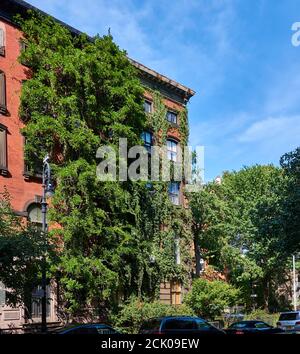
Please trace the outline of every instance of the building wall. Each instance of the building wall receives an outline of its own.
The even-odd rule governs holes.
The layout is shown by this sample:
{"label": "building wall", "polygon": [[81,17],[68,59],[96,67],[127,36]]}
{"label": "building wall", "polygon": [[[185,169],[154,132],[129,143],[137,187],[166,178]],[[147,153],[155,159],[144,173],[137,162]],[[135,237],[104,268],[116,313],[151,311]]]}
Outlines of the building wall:
{"label": "building wall", "polygon": [[[24,150],[23,152],[24,138],[20,131],[23,127],[23,124],[19,118],[18,112],[20,103],[20,96],[22,81],[28,79],[28,68],[22,65],[18,61],[18,57],[20,53],[20,46],[19,41],[22,36],[21,32],[10,23],[0,20],[0,28],[4,29],[5,41],[5,56],[0,56],[0,70],[5,73],[6,81],[6,99],[7,113],[4,114],[0,113],[0,124],[7,128],[7,166],[8,172],[5,176],[0,174],[0,192],[3,192],[6,188],[10,195],[12,206],[16,212],[25,217],[27,216],[27,208],[31,203],[35,201],[35,196],[41,195],[41,180],[30,178],[24,176]],[[6,329],[19,330],[24,322],[24,311],[22,307],[14,308],[0,304],[0,329]],[[56,319],[54,311],[54,306],[51,306],[50,315],[47,321],[53,321]],[[33,321],[41,321],[38,317]],[[52,293],[52,302],[53,303],[54,298]]]}
{"label": "building wall", "polygon": [[18,61],[18,57],[20,53],[20,48],[19,41],[22,36],[20,31],[11,24],[2,20],[0,22],[2,28],[5,27],[5,56],[0,56],[0,69],[5,73],[6,79],[6,94],[7,114],[0,113],[0,123],[7,128],[7,162],[8,172],[7,176],[0,175],[0,192],[3,192],[6,187],[12,199],[12,205],[15,211],[20,212],[26,212],[27,205],[34,201],[34,195],[41,195],[41,185],[39,180],[27,179],[23,176],[24,170],[24,154],[23,150],[24,138],[20,132],[23,126],[23,124],[19,118],[18,112],[20,103],[20,96],[22,81],[28,79],[28,68],[22,65]]}

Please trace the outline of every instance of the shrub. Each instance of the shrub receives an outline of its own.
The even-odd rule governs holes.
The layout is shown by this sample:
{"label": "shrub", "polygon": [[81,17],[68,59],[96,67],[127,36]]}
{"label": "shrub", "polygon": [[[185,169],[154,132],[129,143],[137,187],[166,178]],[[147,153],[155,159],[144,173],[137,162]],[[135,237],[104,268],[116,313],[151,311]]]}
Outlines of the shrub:
{"label": "shrub", "polygon": [[235,288],[226,282],[217,280],[211,281],[204,279],[198,279],[193,283],[192,290],[187,295],[185,299],[185,303],[191,308],[193,309],[196,314],[207,319],[213,319],[217,316],[221,315],[225,308],[235,305],[237,303],[239,295],[239,290]]}
{"label": "shrub", "polygon": [[159,301],[151,302],[144,302],[136,297],[132,297],[125,305],[123,305],[118,313],[112,316],[112,322],[114,327],[118,330],[123,333],[128,333],[133,334],[138,332],[140,327],[145,320],[155,317],[180,315],[178,316],[189,315],[194,315],[194,311],[186,305],[178,305],[174,306],[160,303]]}
{"label": "shrub", "polygon": [[244,319],[247,320],[260,320],[265,322],[273,326],[276,326],[276,324],[279,318],[279,314],[277,313],[270,313],[265,310],[261,309],[257,309],[248,314],[246,314]]}

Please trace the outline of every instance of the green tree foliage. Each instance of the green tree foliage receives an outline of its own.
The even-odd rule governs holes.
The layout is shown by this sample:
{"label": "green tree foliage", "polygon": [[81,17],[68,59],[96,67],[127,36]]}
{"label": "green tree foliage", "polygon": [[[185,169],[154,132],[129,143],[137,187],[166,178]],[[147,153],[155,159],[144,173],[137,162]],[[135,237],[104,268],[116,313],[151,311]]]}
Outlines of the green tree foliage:
{"label": "green tree foliage", "polygon": [[[0,281],[6,286],[6,300],[8,304],[16,306],[21,304],[25,304],[25,309],[29,310],[31,302],[31,294],[34,288],[39,282],[39,277],[41,266],[41,256],[45,253],[46,249],[43,237],[39,231],[35,229],[34,225],[24,225],[19,217],[15,215],[10,203],[10,198],[7,191],[0,194]],[[31,313],[26,313],[28,317]]]}
{"label": "green tree foliage", "polygon": [[199,278],[201,279],[196,279],[193,283],[191,291],[187,295],[184,301],[188,306],[194,310],[197,315],[205,318],[206,319],[213,319],[218,316],[222,314],[225,308],[232,306],[237,304],[239,299],[239,290],[234,287],[226,282],[217,280],[213,281],[205,280],[207,279]]}
{"label": "green tree foliage", "polygon": [[229,281],[242,289],[243,299],[249,307],[253,304],[252,293],[256,293],[258,305],[268,307],[275,308],[279,306],[276,299],[276,291],[279,284],[285,281],[287,262],[290,250],[284,240],[284,233],[282,217],[282,204],[285,198],[285,193],[288,179],[282,169],[271,166],[253,166],[237,172],[224,173],[221,184],[211,183],[198,193],[192,194],[190,203],[193,216],[196,241],[201,249],[205,258],[220,271],[225,272]]}
{"label": "green tree foliage", "polygon": [[286,198],[283,206],[284,220],[284,226],[286,238],[286,243],[288,244],[288,248],[294,253],[300,252],[300,147],[299,147],[293,151],[283,155],[280,161],[282,167],[289,178]]}

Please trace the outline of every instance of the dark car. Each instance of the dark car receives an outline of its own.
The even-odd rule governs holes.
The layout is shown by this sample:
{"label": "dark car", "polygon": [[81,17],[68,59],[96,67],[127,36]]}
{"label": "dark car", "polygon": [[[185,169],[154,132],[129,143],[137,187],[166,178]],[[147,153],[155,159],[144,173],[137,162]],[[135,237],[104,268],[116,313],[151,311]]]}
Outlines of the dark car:
{"label": "dark car", "polygon": [[242,321],[236,322],[232,324],[226,329],[225,330],[227,334],[275,334],[284,332],[281,329],[273,327],[266,323],[262,321],[256,320],[244,320],[246,321]]}
{"label": "dark car", "polygon": [[93,334],[97,335],[102,334],[118,334],[118,332],[110,326],[106,324],[80,324],[72,326],[63,328],[53,333],[57,334],[61,334],[65,335],[65,334],[69,335],[88,334]]}
{"label": "dark car", "polygon": [[197,317],[190,317],[186,316],[182,317],[174,316],[167,317],[153,318],[148,320],[143,323],[140,329],[139,334],[182,334],[205,335],[213,334],[216,335],[224,335],[225,333],[202,319]]}

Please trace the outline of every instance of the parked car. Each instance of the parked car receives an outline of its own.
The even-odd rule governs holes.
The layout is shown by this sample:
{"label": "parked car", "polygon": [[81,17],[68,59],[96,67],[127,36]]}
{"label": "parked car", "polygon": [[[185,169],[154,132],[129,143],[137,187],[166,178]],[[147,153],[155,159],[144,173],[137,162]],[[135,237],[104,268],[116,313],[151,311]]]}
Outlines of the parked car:
{"label": "parked car", "polygon": [[219,335],[223,335],[226,333],[224,331],[220,330],[203,319],[198,317],[182,316],[184,317],[174,316],[170,316],[168,317],[153,318],[144,322],[141,327],[139,333],[142,334],[186,334],[201,335],[212,334]]}
{"label": "parked car", "polygon": [[225,331],[228,334],[273,334],[282,333],[283,331],[282,329],[274,327],[262,321],[258,320],[244,320],[246,321],[242,321],[236,322],[230,325]]}
{"label": "parked car", "polygon": [[277,327],[285,331],[289,331],[298,332],[300,333],[300,311],[293,311],[291,312],[285,312],[281,313],[279,319],[277,323]]}
{"label": "parked car", "polygon": [[116,334],[120,333],[118,332],[110,326],[106,324],[96,324],[92,323],[94,324],[80,324],[63,328],[59,330],[54,332],[55,334],[72,335],[89,334],[93,334],[97,335],[102,334]]}

